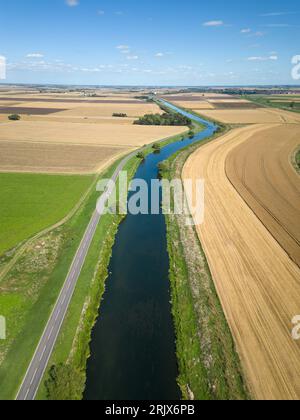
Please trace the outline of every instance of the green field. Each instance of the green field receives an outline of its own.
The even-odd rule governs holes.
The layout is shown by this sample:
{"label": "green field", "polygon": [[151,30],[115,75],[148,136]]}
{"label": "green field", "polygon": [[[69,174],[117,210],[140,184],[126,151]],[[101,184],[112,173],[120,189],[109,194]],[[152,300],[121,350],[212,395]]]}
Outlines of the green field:
{"label": "green field", "polygon": [[44,229],[53,225],[65,217],[73,208],[92,183],[93,176],[64,176],[32,174],[9,174],[5,173],[0,175],[0,198],[1,202],[0,211],[0,256],[20,243],[36,234]]}
{"label": "green field", "polygon": [[[296,112],[300,112],[300,102],[298,102],[299,98],[298,96],[293,97],[287,96],[288,97],[282,96],[276,97],[271,95],[267,96],[257,95],[249,95],[247,96],[243,96],[242,98],[253,102],[257,104],[262,106],[267,107],[282,109],[287,111]],[[276,102],[278,101],[283,101],[281,102]]]}

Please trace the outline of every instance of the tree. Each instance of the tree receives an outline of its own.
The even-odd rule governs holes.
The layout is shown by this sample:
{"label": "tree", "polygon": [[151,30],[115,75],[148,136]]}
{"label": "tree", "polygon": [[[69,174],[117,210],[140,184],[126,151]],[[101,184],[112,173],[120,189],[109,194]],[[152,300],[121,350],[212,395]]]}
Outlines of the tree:
{"label": "tree", "polygon": [[161,151],[161,147],[158,143],[154,143],[152,147],[155,152],[160,152]]}
{"label": "tree", "polygon": [[49,400],[56,401],[77,400],[81,400],[85,382],[84,378],[84,374],[78,371],[70,365],[65,365],[61,364],[50,368],[49,379],[45,382],[45,386],[47,391],[47,396]]}
{"label": "tree", "polygon": [[12,121],[19,121],[21,119],[20,115],[14,114],[11,115],[7,118]]}
{"label": "tree", "polygon": [[138,152],[136,156],[138,159],[144,160],[145,158],[145,156],[143,152]]}

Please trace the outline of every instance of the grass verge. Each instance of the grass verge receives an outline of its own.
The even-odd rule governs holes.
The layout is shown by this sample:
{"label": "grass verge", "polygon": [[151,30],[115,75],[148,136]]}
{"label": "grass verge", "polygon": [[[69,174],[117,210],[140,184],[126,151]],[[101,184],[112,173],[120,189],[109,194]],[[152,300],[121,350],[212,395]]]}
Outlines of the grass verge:
{"label": "grass verge", "polygon": [[[177,355],[180,374],[178,380],[184,399],[207,400],[242,400],[250,398],[243,380],[239,359],[237,355],[231,333],[224,315],[204,253],[194,227],[186,227],[185,216],[166,215],[168,249],[170,260],[170,276],[172,299],[172,308],[175,325],[177,341]],[[189,155],[199,147],[199,143],[189,147],[173,156],[162,165],[163,170],[161,174],[165,179],[180,179],[184,164]],[[212,140],[214,137],[201,143],[200,146]],[[224,127],[223,132],[229,129],[231,127]]]}

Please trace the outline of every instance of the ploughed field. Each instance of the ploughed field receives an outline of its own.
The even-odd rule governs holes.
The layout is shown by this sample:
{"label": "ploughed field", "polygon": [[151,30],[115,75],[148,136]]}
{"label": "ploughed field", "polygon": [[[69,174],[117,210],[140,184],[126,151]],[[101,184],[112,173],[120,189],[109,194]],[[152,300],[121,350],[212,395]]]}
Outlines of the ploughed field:
{"label": "ploughed field", "polygon": [[[204,223],[196,228],[206,255],[223,308],[233,334],[251,393],[257,399],[300,399],[300,342],[292,339],[292,319],[299,313],[300,297],[300,271],[299,267],[300,255],[299,239],[300,201],[300,179],[292,165],[291,159],[299,142],[300,126],[291,115],[281,111],[275,113],[291,124],[258,124],[236,129],[223,136],[219,139],[200,148],[188,159],[183,172],[183,178],[204,179],[206,187],[205,214]],[[237,115],[235,121],[240,122]],[[252,122],[267,122],[254,120]]]}

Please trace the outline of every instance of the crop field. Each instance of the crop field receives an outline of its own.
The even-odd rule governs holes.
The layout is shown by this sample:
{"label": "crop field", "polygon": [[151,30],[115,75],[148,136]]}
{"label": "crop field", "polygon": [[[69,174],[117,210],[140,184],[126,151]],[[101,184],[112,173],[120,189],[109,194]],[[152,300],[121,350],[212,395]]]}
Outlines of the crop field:
{"label": "crop field", "polygon": [[214,105],[206,101],[172,101],[174,104],[180,107],[191,109],[214,109]]}
{"label": "crop field", "polygon": [[5,252],[11,249],[23,241],[44,229],[53,225],[65,217],[74,207],[92,183],[93,177],[89,176],[59,176],[27,174],[0,174],[0,224],[1,228],[0,237],[0,256]]}
{"label": "crop field", "polygon": [[[257,399],[300,399],[300,392],[299,372],[300,370],[300,343],[291,338],[292,320],[299,312],[300,292],[300,270],[293,260],[299,258],[299,228],[296,223],[299,219],[299,184],[290,162],[290,154],[299,135],[299,125],[285,125],[263,124],[235,129],[219,139],[200,148],[188,159],[183,172],[183,178],[204,179],[206,187],[205,222],[196,228],[206,255],[222,306],[234,337],[251,393]],[[275,215],[280,216],[274,224]],[[294,244],[291,248],[293,238]]]}
{"label": "crop field", "polygon": [[253,109],[262,108],[262,106],[258,104],[251,102],[245,102],[228,101],[224,102],[211,102],[211,103],[215,109],[220,110],[242,110]]}
{"label": "crop field", "polygon": [[0,114],[16,114],[25,115],[47,115],[53,113],[54,113],[65,110],[67,109],[49,108],[45,108],[25,107],[15,106],[11,106],[9,107],[0,107]]}
{"label": "crop field", "polygon": [[115,159],[125,154],[131,150],[127,147],[118,147],[108,146],[64,144],[59,145],[47,143],[0,141],[0,172],[22,172],[64,174],[90,174],[98,172],[105,167]]}
{"label": "crop field", "polygon": [[[292,113],[288,111],[274,109],[270,108],[266,109],[246,110],[204,110],[200,112],[203,116],[225,123],[232,124],[253,124],[276,123],[296,123],[300,122],[300,117],[296,113]],[[196,108],[194,112],[197,112]]]}
{"label": "crop field", "polygon": [[161,114],[164,112],[155,104],[148,104],[144,103],[138,104],[125,104],[119,102],[112,104],[113,103],[105,104],[97,104],[96,106],[91,104],[77,107],[60,113],[60,115],[73,116],[93,117],[98,116],[111,116],[115,113],[123,113],[130,117],[138,117],[142,116],[146,114]]}
{"label": "crop field", "polygon": [[[93,124],[111,124],[120,126],[125,125],[133,125],[136,118],[111,117],[83,117],[61,116],[57,113],[58,114],[40,115],[22,115],[22,121],[30,121],[47,122],[70,123]],[[0,119],[2,117],[7,123],[7,115],[0,115]]]}
{"label": "crop field", "polygon": [[274,95],[264,95],[266,96],[258,95],[253,95],[248,97],[251,102],[267,107],[276,108],[293,112],[298,113],[300,112],[300,95],[286,95],[288,96],[282,95],[278,96]]}
{"label": "crop field", "polygon": [[292,154],[298,145],[300,136],[300,125],[291,125],[287,126],[276,126],[256,134],[246,142],[235,148],[229,155],[226,162],[226,174],[239,193],[270,232],[295,263],[300,267],[300,183],[299,176],[290,163]]}
{"label": "crop field", "polygon": [[13,124],[8,124],[1,126],[0,135],[0,141],[33,142],[63,144],[63,143],[72,144],[122,146],[137,147],[168,137],[179,134],[187,130],[186,127],[152,126],[125,125],[111,124],[100,125],[92,124],[88,125],[82,124],[64,122],[58,123],[30,121],[20,121]]}

